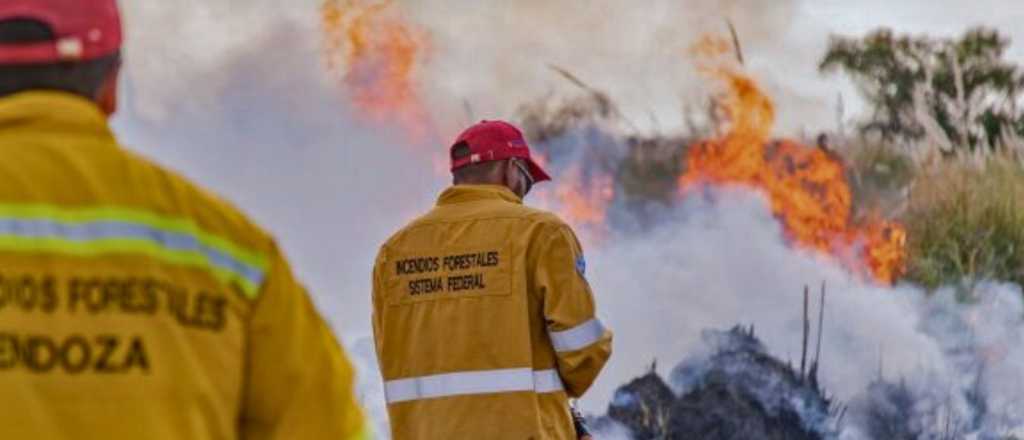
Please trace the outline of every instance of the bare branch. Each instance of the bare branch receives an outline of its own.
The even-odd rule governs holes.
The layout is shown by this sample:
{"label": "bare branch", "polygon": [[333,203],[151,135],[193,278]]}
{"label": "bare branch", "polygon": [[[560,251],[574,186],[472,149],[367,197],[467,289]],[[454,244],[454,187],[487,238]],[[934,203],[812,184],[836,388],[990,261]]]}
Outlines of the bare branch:
{"label": "bare branch", "polygon": [[820,361],[823,327],[824,313],[826,293],[826,282],[823,280],[821,287],[819,309],[819,318],[817,336],[816,352],[814,360],[814,364],[817,365]]}
{"label": "bare branch", "polygon": [[801,381],[805,378],[809,334],[810,326],[808,314],[809,302],[809,287],[805,285],[804,290],[803,315],[803,334],[802,351],[800,373]]}
{"label": "bare branch", "polygon": [[639,132],[638,128],[631,120],[626,117],[609,97],[603,92],[590,86],[568,70],[562,67],[552,64],[548,64],[549,68],[573,84],[589,93],[600,103],[608,107],[608,111],[619,120],[625,123],[635,132]]}
{"label": "bare branch", "polygon": [[736,56],[738,61],[741,65],[745,65],[744,55],[742,49],[738,34],[734,25],[731,19],[726,19],[727,26],[729,28],[733,43]]}

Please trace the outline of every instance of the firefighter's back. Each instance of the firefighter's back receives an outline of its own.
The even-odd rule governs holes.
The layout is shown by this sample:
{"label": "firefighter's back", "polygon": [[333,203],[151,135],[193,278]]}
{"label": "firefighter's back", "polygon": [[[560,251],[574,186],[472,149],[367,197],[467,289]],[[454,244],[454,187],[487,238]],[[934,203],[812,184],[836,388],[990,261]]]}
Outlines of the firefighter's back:
{"label": "firefighter's back", "polygon": [[437,207],[399,232],[383,246],[375,272],[375,326],[394,438],[415,440],[441,438],[550,439],[572,438],[567,398],[557,371],[557,360],[545,333],[540,297],[530,293],[530,263],[544,229],[563,225],[555,216],[524,206],[509,190],[490,186],[456,186],[442,194]]}
{"label": "firefighter's back", "polygon": [[0,99],[0,261],[0,413],[0,433],[10,439],[236,439],[247,369],[247,320],[265,278],[273,242],[234,209],[181,178],[117,146],[99,110],[92,103],[67,93],[29,92]]}

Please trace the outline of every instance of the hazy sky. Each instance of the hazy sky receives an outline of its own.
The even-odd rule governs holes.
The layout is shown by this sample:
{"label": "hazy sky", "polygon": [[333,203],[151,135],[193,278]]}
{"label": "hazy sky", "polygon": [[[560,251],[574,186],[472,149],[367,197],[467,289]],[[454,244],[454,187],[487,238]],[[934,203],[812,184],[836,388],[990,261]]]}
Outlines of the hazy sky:
{"label": "hazy sky", "polygon": [[[875,0],[845,1],[833,0],[804,1],[802,11],[811,21],[820,21],[836,32],[849,33],[860,33],[883,25],[915,33],[944,34],[957,33],[970,26],[983,25],[996,27],[1020,41],[1024,34],[1020,25],[1024,17],[1024,4],[1010,0],[944,0],[940,1],[918,0],[901,0],[897,1]],[[1014,50],[1017,55],[1024,54],[1024,50],[1019,46]]]}
{"label": "hazy sky", "polygon": [[[1006,57],[1024,64],[1024,2],[1009,0],[860,0],[850,1],[830,0],[802,1],[798,20],[800,27],[807,26],[808,34],[799,33],[791,39],[795,42],[806,37],[809,63],[821,56],[825,49],[825,34],[862,35],[883,25],[902,33],[948,36],[960,35],[969,28],[981,25],[995,28],[1013,40]],[[801,69],[801,74],[793,80],[807,80],[815,83],[815,90],[823,94],[836,86],[837,78],[812,78],[813,74]],[[846,88],[842,91],[848,99],[856,97],[852,89]],[[782,76],[787,75],[783,69],[773,73]],[[789,85],[798,86],[799,82],[789,81]]]}
{"label": "hazy sky", "polygon": [[455,0],[402,3],[415,20],[428,28],[433,44],[425,82],[430,95],[443,105],[445,99],[469,100],[478,110],[508,113],[524,100],[553,92],[569,93],[575,90],[545,67],[549,64],[564,66],[595,87],[608,91],[637,126],[650,127],[653,118],[661,128],[678,126],[681,103],[694,101],[708,90],[708,83],[694,75],[686,50],[699,34],[725,32],[724,18],[734,21],[745,50],[748,67],[780,105],[779,119],[782,131],[835,125],[835,104],[842,92],[851,112],[857,109],[855,91],[839,77],[821,77],[815,67],[825,51],[829,34],[861,35],[882,25],[904,32],[951,36],[979,24],[994,26],[1020,43],[1010,52],[1013,57],[1024,58],[1024,3],[1007,0],[884,1],[734,0],[649,0],[641,3],[611,0],[585,0],[494,2]]}

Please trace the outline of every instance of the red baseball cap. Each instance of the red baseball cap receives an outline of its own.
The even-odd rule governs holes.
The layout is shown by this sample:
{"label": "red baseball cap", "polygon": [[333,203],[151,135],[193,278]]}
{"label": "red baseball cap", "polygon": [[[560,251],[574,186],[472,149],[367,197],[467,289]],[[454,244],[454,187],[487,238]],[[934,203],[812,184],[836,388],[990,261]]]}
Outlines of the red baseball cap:
{"label": "red baseball cap", "polygon": [[502,121],[491,121],[485,120],[472,126],[460,134],[452,146],[453,151],[456,146],[465,143],[471,151],[468,156],[457,158],[452,154],[451,170],[453,171],[471,164],[517,158],[524,160],[535,183],[551,180],[550,176],[532,159],[530,148],[521,131],[512,124]]}
{"label": "red baseball cap", "polygon": [[59,62],[89,61],[115,53],[121,48],[123,39],[120,16],[116,0],[0,0],[0,22],[16,19],[26,19],[38,21],[48,26],[57,37],[51,41],[23,43],[0,43],[0,64],[47,64]]}

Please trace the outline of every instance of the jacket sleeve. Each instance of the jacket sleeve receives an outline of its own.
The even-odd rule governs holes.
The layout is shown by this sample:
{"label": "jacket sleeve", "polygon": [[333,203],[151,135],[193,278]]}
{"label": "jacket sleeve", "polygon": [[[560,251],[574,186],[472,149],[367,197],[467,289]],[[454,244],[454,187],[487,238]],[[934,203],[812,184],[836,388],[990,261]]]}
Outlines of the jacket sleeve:
{"label": "jacket sleeve", "polygon": [[581,247],[573,232],[565,225],[545,227],[540,240],[542,244],[537,259],[535,281],[542,298],[544,316],[548,334],[557,356],[559,373],[570,397],[578,398],[584,394],[594,381],[610,356],[612,348],[612,334],[596,316],[595,303],[589,284],[585,277],[585,262]]}
{"label": "jacket sleeve", "polygon": [[305,289],[295,280],[285,259],[275,250],[259,297],[253,307],[248,329],[247,366],[242,413],[240,419],[241,440],[339,439],[370,439],[370,426],[365,419],[354,394],[354,371],[343,349],[315,308]]}

